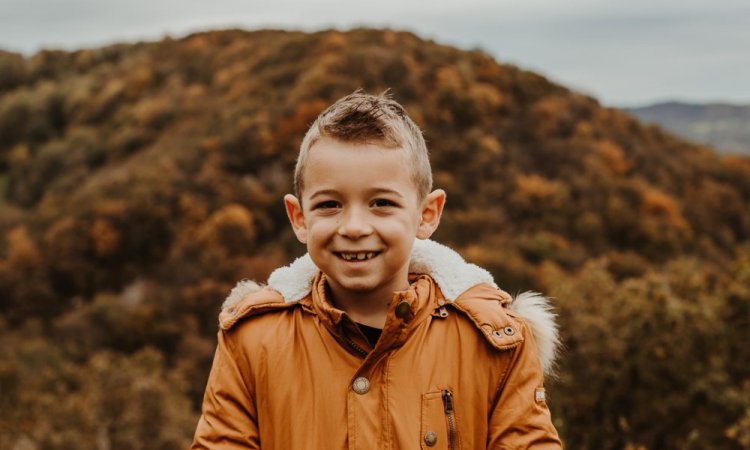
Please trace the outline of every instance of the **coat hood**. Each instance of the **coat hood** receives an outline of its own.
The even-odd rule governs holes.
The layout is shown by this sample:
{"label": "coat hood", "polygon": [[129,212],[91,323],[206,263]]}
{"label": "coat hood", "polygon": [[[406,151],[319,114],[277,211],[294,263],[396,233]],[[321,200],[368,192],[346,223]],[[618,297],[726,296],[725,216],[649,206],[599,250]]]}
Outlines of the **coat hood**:
{"label": "coat hood", "polygon": [[[431,240],[418,240],[414,243],[409,266],[409,273],[425,273],[433,278],[447,301],[452,302],[464,292],[472,287],[483,283],[499,289],[492,276],[488,271],[476,265],[468,263],[456,252],[448,247]],[[538,348],[541,365],[546,375],[551,372],[560,346],[560,340],[553,310],[548,299],[539,293],[529,291],[516,295],[508,306],[524,319],[531,330]],[[270,275],[267,285],[280,294],[287,303],[297,302],[310,293],[313,280],[319,270],[307,253],[288,265],[277,269]],[[236,304],[247,295],[259,290],[263,287],[252,280],[242,280],[232,290],[222,305],[222,309],[226,309]]]}

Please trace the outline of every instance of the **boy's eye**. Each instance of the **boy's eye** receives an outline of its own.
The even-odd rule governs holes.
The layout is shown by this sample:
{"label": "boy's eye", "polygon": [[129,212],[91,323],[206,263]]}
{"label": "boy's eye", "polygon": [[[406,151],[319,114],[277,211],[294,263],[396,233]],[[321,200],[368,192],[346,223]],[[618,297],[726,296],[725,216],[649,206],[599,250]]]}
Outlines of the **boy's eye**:
{"label": "boy's eye", "polygon": [[338,207],[338,203],[336,201],[328,200],[330,201],[325,201],[315,204],[314,209],[325,209],[334,208]]}
{"label": "boy's eye", "polygon": [[373,206],[378,207],[382,207],[395,206],[395,203],[389,200],[385,199],[378,199],[373,202]]}

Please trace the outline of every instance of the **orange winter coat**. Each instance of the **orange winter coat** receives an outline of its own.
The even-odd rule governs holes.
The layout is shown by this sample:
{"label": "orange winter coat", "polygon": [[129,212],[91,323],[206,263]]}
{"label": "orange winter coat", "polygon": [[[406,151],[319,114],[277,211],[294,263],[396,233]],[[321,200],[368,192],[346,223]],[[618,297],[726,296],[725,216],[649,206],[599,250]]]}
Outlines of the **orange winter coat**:
{"label": "orange winter coat", "polygon": [[[544,398],[543,369],[551,363],[557,341],[555,325],[543,296],[524,293],[515,300],[495,286],[488,272],[464,262],[454,251],[431,241],[417,241],[410,265],[410,288],[394,293],[382,335],[373,349],[354,322],[328,301],[324,274],[317,270],[307,255],[272,274],[266,287],[243,281],[229,296],[220,315],[218,344],[204,398],[202,412],[192,449],[432,449],[562,449]],[[530,316],[525,321],[518,311]]]}

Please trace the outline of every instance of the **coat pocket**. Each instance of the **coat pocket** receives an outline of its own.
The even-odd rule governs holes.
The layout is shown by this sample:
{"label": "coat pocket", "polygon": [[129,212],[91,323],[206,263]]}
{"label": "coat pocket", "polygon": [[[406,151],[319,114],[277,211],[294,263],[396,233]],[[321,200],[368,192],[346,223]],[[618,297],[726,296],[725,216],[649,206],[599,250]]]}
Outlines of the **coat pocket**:
{"label": "coat pocket", "polygon": [[455,450],[459,448],[458,437],[453,395],[450,390],[440,390],[422,394],[421,429],[421,448],[424,450]]}

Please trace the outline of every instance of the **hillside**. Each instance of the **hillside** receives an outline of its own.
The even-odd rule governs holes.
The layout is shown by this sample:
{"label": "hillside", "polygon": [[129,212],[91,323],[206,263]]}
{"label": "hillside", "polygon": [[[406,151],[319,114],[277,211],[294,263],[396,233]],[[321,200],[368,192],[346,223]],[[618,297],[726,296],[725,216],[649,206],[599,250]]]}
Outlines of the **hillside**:
{"label": "hillside", "polygon": [[699,142],[703,142],[715,148],[721,153],[750,155],[750,105],[734,105],[718,103],[706,104],[692,104],[677,102],[668,102],[626,109],[644,122],[655,123],[680,136]]}
{"label": "hillside", "polygon": [[449,192],[445,216],[436,237],[492,272],[500,285],[510,292],[535,288],[555,297],[566,347],[557,378],[549,387],[555,422],[570,449],[750,448],[750,354],[743,344],[750,341],[750,158],[718,156],[711,148],[687,142],[518,67],[500,64],[481,51],[465,51],[392,30],[361,29],[348,32],[215,31],[174,39],[68,52],[44,51],[27,58],[5,52],[0,57],[0,322],[0,448],[98,448],[139,449],[144,436],[157,448],[184,448],[191,437],[214,348],[218,307],[237,279],[265,279],[271,270],[303,252],[288,226],[280,198],[289,191],[297,148],[308,125],[326,105],[359,87],[376,93],[389,88],[424,131],[432,154],[435,184]]}

